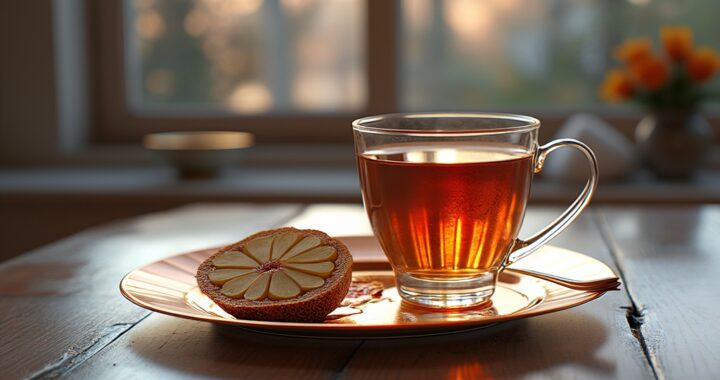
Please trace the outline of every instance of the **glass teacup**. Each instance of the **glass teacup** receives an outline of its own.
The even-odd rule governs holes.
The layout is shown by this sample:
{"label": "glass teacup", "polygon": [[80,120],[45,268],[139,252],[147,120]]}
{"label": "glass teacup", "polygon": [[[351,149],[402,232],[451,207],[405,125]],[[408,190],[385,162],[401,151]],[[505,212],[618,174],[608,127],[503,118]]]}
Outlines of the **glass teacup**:
{"label": "glass teacup", "polygon": [[[396,114],[366,117],[353,122],[354,140],[364,204],[374,232],[395,272],[398,290],[404,300],[427,307],[442,308],[470,307],[486,303],[493,294],[499,272],[508,265],[532,253],[567,227],[589,203],[597,184],[597,163],[593,152],[581,142],[562,138],[539,147],[537,139],[540,122],[533,117],[505,114],[467,113],[421,113],[417,114]],[[563,214],[546,228],[528,239],[518,239],[530,191],[533,174],[541,170],[546,157],[551,151],[564,146],[573,147],[584,153],[590,164],[589,178],[582,193]]]}

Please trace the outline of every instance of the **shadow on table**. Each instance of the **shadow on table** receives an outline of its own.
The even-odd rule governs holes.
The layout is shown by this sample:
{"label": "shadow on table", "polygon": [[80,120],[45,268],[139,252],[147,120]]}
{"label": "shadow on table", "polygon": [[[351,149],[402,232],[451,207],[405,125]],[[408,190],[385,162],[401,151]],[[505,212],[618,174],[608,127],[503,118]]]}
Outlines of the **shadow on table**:
{"label": "shadow on table", "polygon": [[567,375],[578,375],[577,369],[584,370],[586,374],[611,375],[615,370],[615,364],[598,357],[596,353],[605,341],[607,332],[602,323],[593,316],[583,313],[561,313],[530,319],[510,322],[485,330],[430,339],[416,339],[397,341],[366,341],[346,368],[346,373],[371,377],[378,375],[402,375],[411,378],[449,378],[518,377],[531,373],[572,367]]}
{"label": "shadow on table", "polygon": [[[136,371],[139,363],[149,373],[157,372],[161,376],[170,373],[179,373],[207,377],[255,379],[280,378],[327,378],[335,375],[361,343],[357,340],[349,340],[337,341],[279,337],[250,332],[238,328],[229,336],[226,326],[218,326],[208,323],[181,319],[155,314],[134,329],[129,347],[132,353],[132,362],[124,362],[116,357],[112,359],[120,365],[133,367],[130,371]],[[156,364],[165,368],[152,368]]]}
{"label": "shadow on table", "polygon": [[329,377],[341,371],[346,375],[373,378],[378,377],[436,378],[515,377],[539,371],[556,370],[565,367],[573,371],[581,369],[590,374],[611,375],[615,370],[615,364],[597,357],[596,353],[605,341],[607,332],[600,321],[588,314],[575,312],[554,314],[526,320],[506,323],[486,329],[429,338],[415,338],[384,340],[324,340],[280,337],[238,329],[229,334],[227,328],[218,328],[208,324],[189,321],[162,318],[142,325],[153,332],[149,334],[137,334],[131,347],[142,358],[178,371],[206,376],[256,378],[271,377]]}

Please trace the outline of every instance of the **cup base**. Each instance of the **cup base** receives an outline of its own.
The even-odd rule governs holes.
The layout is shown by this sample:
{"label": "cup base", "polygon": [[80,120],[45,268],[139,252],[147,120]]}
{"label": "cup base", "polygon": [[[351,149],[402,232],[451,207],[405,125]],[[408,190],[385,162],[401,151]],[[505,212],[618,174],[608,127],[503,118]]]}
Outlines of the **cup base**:
{"label": "cup base", "polygon": [[396,277],[398,292],[405,301],[424,307],[440,309],[451,309],[472,307],[487,304],[494,292],[496,276],[492,271],[469,278],[457,279],[434,279],[422,278],[408,273],[396,272]]}

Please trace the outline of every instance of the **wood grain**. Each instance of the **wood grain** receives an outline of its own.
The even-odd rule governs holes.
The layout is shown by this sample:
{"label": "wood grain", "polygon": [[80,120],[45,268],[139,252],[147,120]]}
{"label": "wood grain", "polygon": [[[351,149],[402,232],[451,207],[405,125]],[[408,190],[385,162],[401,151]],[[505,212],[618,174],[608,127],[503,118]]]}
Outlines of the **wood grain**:
{"label": "wood grain", "polygon": [[[87,231],[3,263],[0,267],[0,356],[3,379],[63,375],[91,357],[147,316],[148,312],[126,301],[117,290],[118,283],[124,274],[138,266],[183,251],[228,243],[239,239],[254,231],[283,223],[301,210],[300,206],[288,205],[261,206],[257,205],[198,205],[146,216]],[[42,228],[42,221],[38,221],[37,228]]]}
{"label": "wood grain", "polygon": [[[498,326],[481,332],[443,337],[386,342],[367,341],[357,351],[343,372],[344,377],[351,379],[377,379],[394,378],[424,379],[489,377],[512,378],[532,377],[539,375],[552,378],[652,378],[653,374],[646,361],[640,344],[632,334],[627,322],[625,308],[631,304],[623,292],[611,292],[597,300],[570,310]],[[555,239],[552,244],[580,251],[612,265],[612,258],[591,216],[586,213],[565,232]],[[529,209],[521,237],[539,229],[559,214],[560,209]]]}
{"label": "wood grain", "polygon": [[[720,242],[720,207],[613,208],[589,211],[552,243],[583,252],[614,266],[617,261],[624,280],[623,291],[610,293],[597,300],[567,311],[494,326],[484,330],[442,337],[370,341],[323,341],[276,337],[146,312],[121,298],[116,287],[121,276],[132,268],[184,250],[230,242],[259,229],[280,225],[322,228],[331,233],[347,235],[368,233],[365,217],[359,206],[315,205],[300,213],[299,205],[199,205],[151,215],[87,231],[0,265],[0,367],[5,378],[66,376],[84,378],[231,378],[409,378],[416,379],[492,377],[529,378],[538,376],[556,378],[720,378],[720,331],[712,324],[719,319],[720,256],[716,252]],[[529,209],[522,235],[526,236],[554,218],[559,208]]]}
{"label": "wood grain", "polygon": [[720,318],[720,255],[720,207],[706,206],[689,208],[667,207],[663,208],[605,209],[600,214],[600,221],[621,264],[621,269],[627,282],[627,289],[634,303],[630,316],[634,320],[636,333],[644,342],[647,353],[659,378],[678,379],[720,379],[720,328],[716,325]]}

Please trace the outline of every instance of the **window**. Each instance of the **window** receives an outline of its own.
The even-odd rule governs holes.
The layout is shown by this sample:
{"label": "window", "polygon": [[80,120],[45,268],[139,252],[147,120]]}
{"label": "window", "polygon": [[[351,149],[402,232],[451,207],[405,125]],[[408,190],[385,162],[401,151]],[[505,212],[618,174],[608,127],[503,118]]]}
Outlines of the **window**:
{"label": "window", "polygon": [[126,96],[132,110],[139,113],[192,112],[224,112],[238,114],[271,114],[342,113],[362,110],[367,101],[366,87],[364,1],[360,0],[278,1],[244,0],[240,1],[190,0],[125,0],[125,49],[128,90]]}
{"label": "window", "polygon": [[397,3],[390,1],[339,0],[105,0],[88,2],[93,64],[94,117],[96,126],[94,139],[100,141],[136,141],[144,134],[156,131],[185,130],[241,130],[254,132],[259,141],[288,142],[330,142],[351,140],[350,123],[353,119],[369,114],[395,111],[395,21],[397,17]]}
{"label": "window", "polygon": [[535,112],[594,108],[602,104],[597,95],[597,90],[608,68],[614,65],[612,49],[627,38],[642,36],[657,37],[660,26],[666,24],[685,24],[693,27],[698,43],[719,46],[720,24],[720,1],[708,0],[677,1],[673,0],[609,0],[555,1],[510,0],[496,1],[450,0],[442,1],[402,0],[402,60],[400,104],[404,110],[493,108],[511,112],[519,108]]}
{"label": "window", "polygon": [[436,110],[498,110],[538,115],[558,125],[568,114],[581,110],[612,111],[623,116],[629,108],[604,105],[597,97],[597,88],[612,60],[612,48],[626,38],[641,35],[655,36],[662,24],[690,24],[700,43],[718,48],[720,2],[709,0],[674,1],[670,0],[584,0],[580,1],[486,0],[111,0],[89,3],[94,29],[98,31],[95,43],[98,134],[99,140],[133,140],[150,131],[189,129],[241,129],[255,132],[261,141],[350,141],[349,122],[358,116],[384,112]]}

